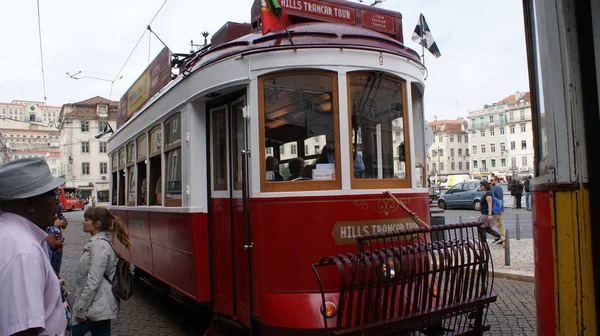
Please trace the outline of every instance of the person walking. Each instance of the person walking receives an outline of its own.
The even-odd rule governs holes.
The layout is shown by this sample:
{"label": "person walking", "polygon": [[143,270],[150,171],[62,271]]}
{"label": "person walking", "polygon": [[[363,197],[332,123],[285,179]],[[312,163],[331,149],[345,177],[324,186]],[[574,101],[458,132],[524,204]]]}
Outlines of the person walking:
{"label": "person walking", "polygon": [[500,212],[493,216],[497,224],[499,231],[500,229],[501,238],[494,241],[494,243],[502,243],[503,246],[505,246],[505,228],[503,214],[504,210],[504,197],[502,187],[499,185],[500,183],[498,176],[493,176],[491,183],[492,188],[491,190],[495,198],[499,200],[500,204]]}
{"label": "person walking", "polygon": [[530,175],[525,179],[524,184],[524,192],[526,205],[526,209],[529,211],[533,210],[532,209],[531,204],[531,182],[532,176]]}
{"label": "person walking", "polygon": [[516,204],[516,209],[522,209],[522,202],[523,188],[524,190],[523,185],[519,180],[516,180],[515,183],[514,188]]}
{"label": "person walking", "polygon": [[502,239],[502,235],[496,231],[492,229],[494,221],[494,217],[492,211],[492,206],[493,198],[491,190],[491,186],[488,181],[482,180],[480,183],[480,190],[485,191],[480,200],[481,207],[480,208],[481,215],[479,221],[484,223],[485,227],[485,231],[495,237],[496,241]]}
{"label": "person walking", "polygon": [[64,183],[64,179],[53,177],[45,160],[40,158],[27,158],[10,161],[0,167],[0,321],[0,335],[65,335],[69,323],[61,297],[61,284],[51,265],[47,249],[48,242],[53,234],[48,235],[45,230],[54,223],[57,210],[55,190]]}
{"label": "person walking", "polygon": [[83,231],[89,233],[91,237],[85,246],[77,267],[73,313],[74,320],[72,328],[72,336],[82,336],[89,332],[94,336],[109,336],[111,332],[111,320],[117,318],[120,304],[119,300],[112,292],[112,286],[108,279],[114,279],[118,259],[110,241],[116,237],[126,248],[130,248],[132,243],[121,219],[113,215],[108,209],[101,207],[90,207],[84,212]]}

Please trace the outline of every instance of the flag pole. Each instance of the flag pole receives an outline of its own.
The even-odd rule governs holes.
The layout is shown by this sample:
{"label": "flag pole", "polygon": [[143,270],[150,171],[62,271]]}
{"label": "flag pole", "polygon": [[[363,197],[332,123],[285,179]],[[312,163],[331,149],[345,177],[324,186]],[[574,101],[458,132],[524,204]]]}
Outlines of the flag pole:
{"label": "flag pole", "polygon": [[425,67],[425,48],[422,44],[422,56],[421,54],[422,59],[422,63]]}

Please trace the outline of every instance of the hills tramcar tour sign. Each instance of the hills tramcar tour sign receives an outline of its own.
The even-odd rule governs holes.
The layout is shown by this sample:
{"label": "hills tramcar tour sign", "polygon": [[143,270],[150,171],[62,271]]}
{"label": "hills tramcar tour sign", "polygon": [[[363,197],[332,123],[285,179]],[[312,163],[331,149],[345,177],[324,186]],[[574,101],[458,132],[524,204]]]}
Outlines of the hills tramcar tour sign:
{"label": "hills tramcar tour sign", "polygon": [[150,64],[121,98],[119,104],[117,122],[117,128],[122,125],[150,99],[171,81],[171,71],[170,58],[171,52],[166,46]]}

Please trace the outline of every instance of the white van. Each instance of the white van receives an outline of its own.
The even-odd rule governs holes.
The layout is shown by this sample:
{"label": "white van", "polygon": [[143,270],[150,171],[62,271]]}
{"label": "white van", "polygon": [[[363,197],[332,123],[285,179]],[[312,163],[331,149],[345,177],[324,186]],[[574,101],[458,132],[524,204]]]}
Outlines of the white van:
{"label": "white van", "polygon": [[448,175],[445,180],[441,183],[440,182],[440,187],[446,188],[450,188],[456,184],[471,180],[471,178],[469,174],[458,174],[454,175]]}

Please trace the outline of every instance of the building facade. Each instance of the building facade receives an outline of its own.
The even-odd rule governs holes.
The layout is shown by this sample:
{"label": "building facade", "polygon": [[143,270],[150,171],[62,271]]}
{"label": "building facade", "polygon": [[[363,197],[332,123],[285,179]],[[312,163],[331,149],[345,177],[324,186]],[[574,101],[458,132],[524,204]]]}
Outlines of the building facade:
{"label": "building facade", "polygon": [[50,124],[54,124],[58,121],[58,117],[62,107],[54,106],[48,106],[43,103],[45,102],[18,100],[14,100],[10,103],[6,103],[0,102],[0,118],[20,121],[41,123],[46,125]]}
{"label": "building facade", "polygon": [[15,150],[11,151],[11,159],[34,158],[44,158],[49,167],[51,172],[53,176],[58,177],[61,164],[60,148],[49,148],[44,150],[42,149],[33,149]]}
{"label": "building facade", "polygon": [[529,93],[522,93],[518,92],[490,105],[485,105],[484,109],[468,112],[469,126],[469,140],[471,152],[471,172],[474,177],[489,177],[492,173],[503,178],[507,176],[516,177],[522,177],[532,174],[534,161],[533,136],[530,102]]}
{"label": "building facade", "polygon": [[428,175],[433,182],[438,182],[448,175],[461,174],[468,174],[470,169],[469,150],[467,127],[467,123],[462,117],[455,120],[438,120],[428,123],[433,133],[432,143],[427,149],[427,164],[426,168]]}
{"label": "building facade", "polygon": [[107,145],[108,135],[95,139],[102,131],[107,122],[115,130],[117,117],[118,103],[98,96],[84,101],[63,105],[59,118],[61,153],[62,164],[59,171],[61,177],[65,178],[67,186],[80,188],[82,196],[95,196],[98,202],[109,202],[109,179]]}

